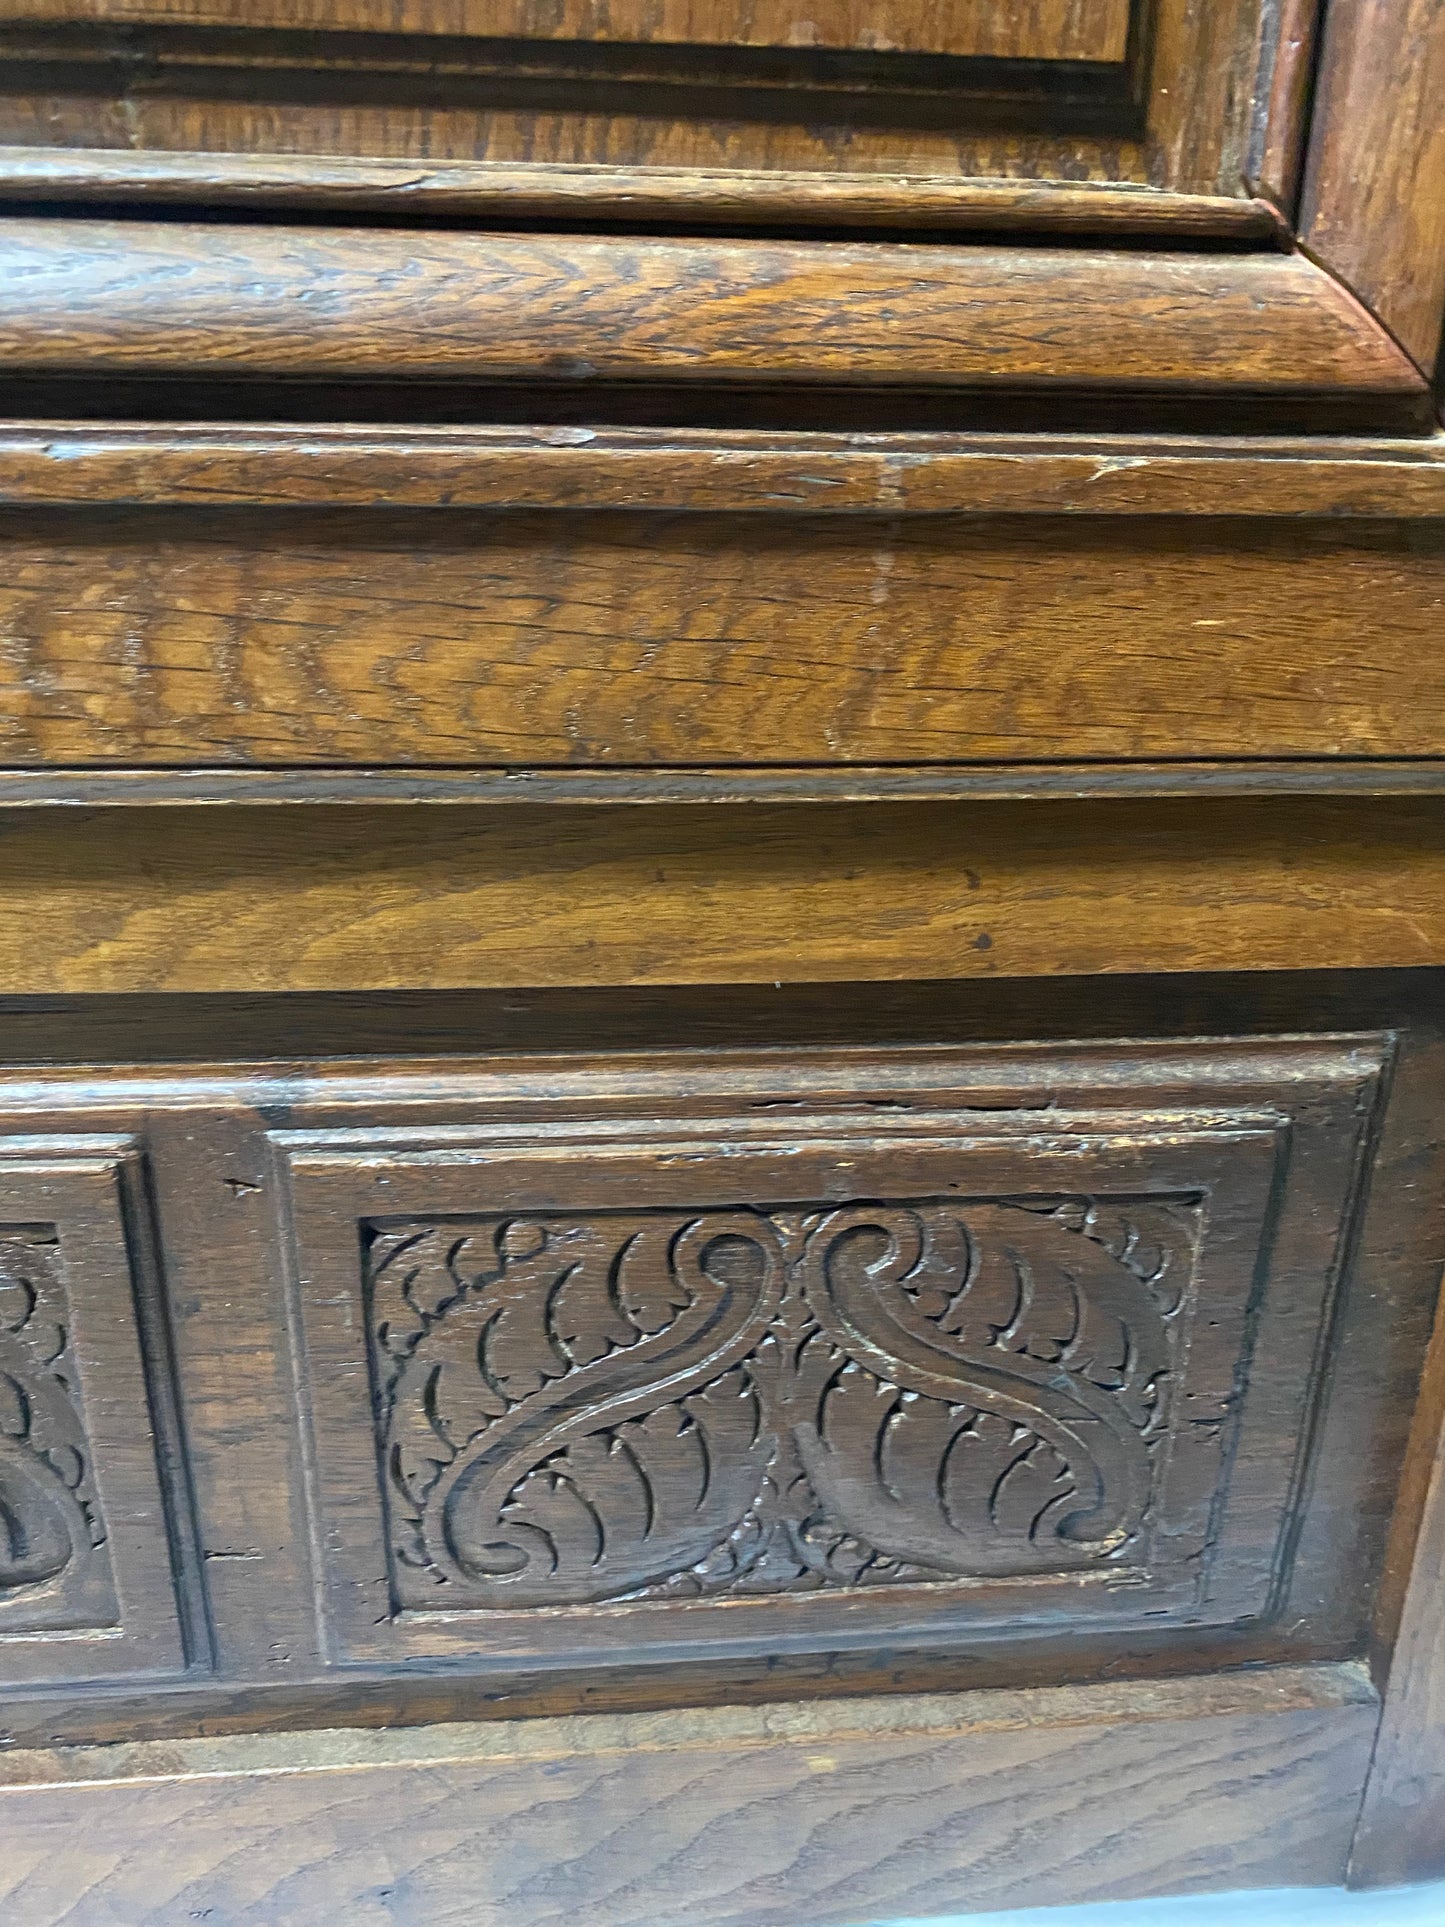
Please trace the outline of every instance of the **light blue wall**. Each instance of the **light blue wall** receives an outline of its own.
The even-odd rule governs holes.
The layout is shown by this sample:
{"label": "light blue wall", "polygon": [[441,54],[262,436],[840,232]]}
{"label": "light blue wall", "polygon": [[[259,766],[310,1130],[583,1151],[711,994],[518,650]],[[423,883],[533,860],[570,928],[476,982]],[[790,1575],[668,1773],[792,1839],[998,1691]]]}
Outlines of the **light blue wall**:
{"label": "light blue wall", "polygon": [[952,1917],[942,1920],[877,1923],[877,1927],[1445,1927],[1445,1883],[1365,1894],[1313,1889],[1053,1908]]}

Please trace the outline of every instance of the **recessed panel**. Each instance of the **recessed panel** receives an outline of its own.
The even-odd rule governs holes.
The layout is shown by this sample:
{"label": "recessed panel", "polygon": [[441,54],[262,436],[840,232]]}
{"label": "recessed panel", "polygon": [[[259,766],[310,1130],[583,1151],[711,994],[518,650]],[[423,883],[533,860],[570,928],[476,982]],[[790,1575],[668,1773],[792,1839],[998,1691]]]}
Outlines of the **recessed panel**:
{"label": "recessed panel", "polygon": [[353,0],[311,0],[304,6],[278,0],[33,0],[23,11],[31,20],[162,26],[195,25],[284,30],[330,30],[532,39],[902,50],[1014,59],[1118,61],[1124,57],[1129,23],[1129,0],[965,0],[951,7],[932,0],[887,5],[881,0],[631,0],[568,0],[543,5],[534,0]]}
{"label": "recessed panel", "polygon": [[17,1684],[90,1679],[178,1669],[185,1664],[140,1335],[140,1294],[148,1285],[136,1268],[148,1235],[139,1218],[138,1153],[132,1141],[78,1136],[0,1139],[0,1681]]}
{"label": "recessed panel", "polygon": [[1253,1087],[1218,1088],[1217,1065],[1150,1062],[1136,1084],[1083,1092],[1042,1118],[1031,1104],[974,1107],[937,1058],[927,1107],[870,1097],[876,1064],[843,1115],[800,1056],[782,1112],[707,1116],[684,1100],[642,1116],[621,1091],[523,1127],[502,1121],[278,1132],[293,1189],[307,1415],[313,1429],[330,1651],[342,1662],[456,1656],[565,1663],[640,1654],[832,1650],[906,1639],[960,1643],[1076,1628],[1233,1626],[1270,1617],[1286,1569],[1297,1483],[1376,1072],[1354,1051],[1282,1083],[1289,1052]]}
{"label": "recessed panel", "polygon": [[[519,216],[591,209],[602,222],[643,218],[823,226],[1054,225],[1237,234],[1243,149],[1269,98],[1272,36],[1258,0],[915,0],[892,6],[866,0],[497,0],[310,0],[31,0],[5,25],[0,145],[62,157],[74,200],[112,192],[127,163],[169,154],[211,157],[188,196],[192,204],[242,197],[383,207],[403,222],[438,195],[463,215],[476,195]],[[381,183],[337,176],[337,159],[415,162],[418,171]],[[1000,209],[990,188],[1013,179],[1041,189]],[[889,189],[889,209],[853,204],[852,195],[871,180]],[[270,155],[285,163],[267,187],[242,157]],[[1111,207],[1102,183],[1149,187]],[[807,183],[843,189],[814,201]],[[927,182],[949,193],[911,198]],[[164,192],[154,171],[142,193]]]}

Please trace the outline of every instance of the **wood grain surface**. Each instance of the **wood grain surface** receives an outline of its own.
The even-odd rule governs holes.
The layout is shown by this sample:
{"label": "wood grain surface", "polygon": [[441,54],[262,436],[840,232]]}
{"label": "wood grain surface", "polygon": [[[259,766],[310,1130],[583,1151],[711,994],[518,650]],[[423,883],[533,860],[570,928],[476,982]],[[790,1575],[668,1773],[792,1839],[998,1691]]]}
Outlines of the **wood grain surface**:
{"label": "wood grain surface", "polygon": [[1445,816],[1436,802],[1309,799],[1239,802],[917,805],[721,809],[441,811],[172,811],[161,836],[147,811],[17,813],[0,844],[0,975],[11,992],[356,989],[783,981],[1435,965],[1445,959]]}
{"label": "wood grain surface", "polygon": [[1445,1578],[1445,1316],[1440,1316],[1428,1354],[1387,1561],[1378,1669],[1385,1682],[1386,1700],[1350,1863],[1350,1884],[1364,1887],[1391,1886],[1438,1878],[1445,1870],[1445,1618],[1440,1611]]}
{"label": "wood grain surface", "polygon": [[1279,240],[1287,231],[1277,210],[1263,198],[1171,192],[1150,186],[1096,181],[1018,181],[783,169],[627,167],[597,165],[251,153],[229,154],[13,146],[0,148],[0,194],[34,204],[147,203],[372,211],[404,220],[420,215],[521,220],[567,216],[607,221],[674,221],[759,225],[812,219],[832,227],[1016,230],[1103,236],[1226,237],[1239,242]]}
{"label": "wood grain surface", "polygon": [[566,0],[556,6],[534,0],[367,0],[23,0],[24,17],[36,21],[211,25],[259,29],[351,31],[436,35],[737,45],[842,47],[915,51],[990,58],[1118,62],[1124,59],[1130,24],[1130,0],[968,0],[950,6],[939,0],[911,0],[906,8],[877,0],[809,0],[805,8],[786,0],[667,0],[651,7],[637,0]]}
{"label": "wood grain surface", "polygon": [[1257,148],[1252,152],[1249,176],[1252,184],[1292,223],[1296,215],[1309,118],[1318,32],[1322,10],[1321,0],[1279,0],[1262,15],[1262,36],[1265,42],[1258,86],[1257,112],[1262,109],[1256,130]]}
{"label": "wood grain surface", "polygon": [[1322,48],[1300,230],[1307,245],[1357,293],[1428,373],[1436,366],[1445,314],[1445,9],[1440,0],[1339,0],[1329,10]]}
{"label": "wood grain surface", "polygon": [[555,508],[743,511],[770,514],[1028,514],[1412,520],[1445,518],[1445,434],[1390,438],[1132,434],[794,433],[741,430],[352,426],[327,424],[76,422],[0,424],[0,504],[107,505],[134,504]]}
{"label": "wood grain surface", "polygon": [[1420,644],[1445,602],[1445,541],[1437,525],[1321,519],[1299,523],[1155,516],[1089,518],[665,513],[206,509],[189,501],[172,509],[10,510],[1,524],[0,755],[7,764],[721,767],[1022,761],[1438,756],[1445,670]]}
{"label": "wood grain surface", "polygon": [[732,240],[616,239],[41,219],[0,222],[0,355],[10,369],[539,380],[644,379],[723,383],[768,380],[952,387],[1105,386],[1127,392],[1232,389],[1264,394],[1366,391],[1395,397],[1424,391],[1422,376],[1352,297],[1300,255],[962,248]]}
{"label": "wood grain surface", "polygon": [[[600,166],[917,177],[950,182],[1131,183],[1171,194],[1240,197],[1275,50],[1262,0],[1156,0],[1122,64],[1043,60],[1027,65],[799,45],[774,49],[428,36],[424,25],[445,19],[444,8],[390,7],[381,34],[326,28],[321,6],[300,11],[312,30],[116,23],[82,0],[85,18],[61,23],[33,0],[21,20],[1,29],[0,139],[40,149],[101,148],[182,154],[403,158],[430,174],[438,161],[519,163],[530,168]],[[1024,3],[966,10],[1000,45],[1070,11]],[[264,11],[246,5],[245,18],[297,18],[295,9],[270,0]],[[789,217],[816,221],[826,178]],[[418,23],[415,34],[390,31],[402,17]],[[451,24],[466,28],[465,7],[456,6]]]}
{"label": "wood grain surface", "polygon": [[379,1927],[403,1918],[465,1921],[468,1927],[543,1927],[584,1916],[597,1927],[765,1927],[1268,1884],[1336,1882],[1376,1720],[1373,1694],[1355,1669],[1322,1667],[1209,1680],[764,1709],[532,1721],[522,1725],[226,1740],[7,1756],[0,1763],[0,1897],[8,1927],[60,1927],[91,1918],[113,1927],[185,1927],[209,1918],[231,1927],[313,1927],[320,1918]]}

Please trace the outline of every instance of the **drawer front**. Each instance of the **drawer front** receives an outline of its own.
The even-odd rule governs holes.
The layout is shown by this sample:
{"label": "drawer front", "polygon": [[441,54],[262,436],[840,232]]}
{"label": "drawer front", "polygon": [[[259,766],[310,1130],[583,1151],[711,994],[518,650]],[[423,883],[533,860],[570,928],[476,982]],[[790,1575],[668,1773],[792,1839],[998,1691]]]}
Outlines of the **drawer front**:
{"label": "drawer front", "polygon": [[1445,543],[1439,522],[1235,522],[1207,517],[851,516],[526,512],[213,510],[12,511],[0,518],[0,746],[10,764],[648,766],[943,764],[955,761],[1439,755],[1445,676],[1418,638],[1436,628],[1445,587]]}
{"label": "drawer front", "polygon": [[[250,1709],[442,1718],[487,1702],[603,1705],[684,1694],[948,1679],[984,1684],[1231,1663],[1350,1658],[1363,1650],[1388,1509],[1439,1268],[1429,1092],[1439,1049],[1375,1032],[1230,1041],[429,1056],[13,1073],[0,1081],[0,1501],[0,1670],[18,1693],[16,1719],[92,1731],[121,1706],[60,1687],[152,1672],[121,1731]],[[1397,1197],[1408,1169],[1409,1209],[1372,1231],[1370,1181]],[[180,1412],[167,1405],[173,1345]]]}

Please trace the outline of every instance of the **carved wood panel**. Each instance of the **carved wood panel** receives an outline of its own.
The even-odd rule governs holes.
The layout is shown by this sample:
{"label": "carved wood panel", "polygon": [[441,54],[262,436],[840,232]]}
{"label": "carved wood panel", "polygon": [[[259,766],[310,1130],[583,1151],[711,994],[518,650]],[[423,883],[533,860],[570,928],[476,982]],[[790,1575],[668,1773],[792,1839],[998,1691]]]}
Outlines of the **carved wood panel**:
{"label": "carved wood panel", "polygon": [[[519,1083],[530,1117],[459,1123],[286,1128],[272,1135],[293,1187],[298,1295],[330,1654],[342,1662],[458,1655],[569,1661],[658,1642],[670,1651],[829,1650],[900,1636],[956,1641],[1051,1624],[1224,1626],[1269,1616],[1279,1592],[1342,1239],[1349,1227],[1380,1059],[1345,1048],[1258,1061],[1150,1058],[1091,1064],[1066,1103],[980,1105],[969,1085],[988,1063],[940,1054],[920,1070],[860,1061],[840,1092],[837,1065],[796,1060],[788,1096],[751,1109],[676,1087],[646,1104],[639,1070],[585,1102],[542,1104]],[[892,1116],[883,1089],[911,1091]]]}
{"label": "carved wood panel", "polygon": [[[968,1678],[985,1684],[1358,1654],[1425,1314],[1437,1281],[1420,1172],[1439,1068],[1383,1035],[1204,1042],[807,1048],[780,1021],[775,1048],[638,1049],[668,1021],[654,998],[625,1032],[573,1057],[548,1017],[540,1056],[522,1057],[488,1004],[433,1057],[367,1030],[369,1001],[329,1002],[332,1044],[297,1031],[257,1044],[268,1000],[223,1029],[248,1064],[94,1063],[0,1075],[0,1670],[9,1732],[113,1735],[239,1717],[451,1718],[498,1692],[533,1709]],[[1387,1072],[1393,1081],[1372,1232],[1349,1258]]]}
{"label": "carved wood panel", "polygon": [[107,1540],[80,1403],[56,1224],[0,1227],[0,1612],[12,1623],[46,1624],[75,1615],[81,1625],[95,1613],[108,1620],[117,1610]]}
{"label": "carved wood panel", "polygon": [[396,1590],[404,1609],[582,1604],[618,1598],[748,1595],[1086,1567],[1139,1537],[1153,1497],[1201,1211],[1199,1200],[952,1202],[524,1216],[370,1227],[366,1287]]}
{"label": "carved wood panel", "polygon": [[138,1270],[149,1238],[139,1194],[139,1152],[134,1140],[77,1135],[0,1138],[0,1681],[13,1684],[179,1669],[185,1662],[140,1334],[140,1295],[152,1285]]}

